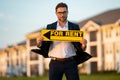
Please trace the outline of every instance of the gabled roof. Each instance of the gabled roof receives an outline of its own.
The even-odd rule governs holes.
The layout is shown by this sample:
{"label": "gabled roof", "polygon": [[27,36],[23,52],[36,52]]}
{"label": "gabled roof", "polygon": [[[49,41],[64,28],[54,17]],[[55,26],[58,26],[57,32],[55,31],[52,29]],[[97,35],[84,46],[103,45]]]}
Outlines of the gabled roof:
{"label": "gabled roof", "polygon": [[26,45],[26,41],[25,40],[20,42],[16,45]]}
{"label": "gabled roof", "polygon": [[102,25],[111,23],[115,23],[119,18],[120,20],[120,8],[118,9],[116,9],[108,11],[103,13],[90,18],[82,21],[78,23],[80,27],[82,27],[90,20],[91,20],[98,24],[98,25]]}

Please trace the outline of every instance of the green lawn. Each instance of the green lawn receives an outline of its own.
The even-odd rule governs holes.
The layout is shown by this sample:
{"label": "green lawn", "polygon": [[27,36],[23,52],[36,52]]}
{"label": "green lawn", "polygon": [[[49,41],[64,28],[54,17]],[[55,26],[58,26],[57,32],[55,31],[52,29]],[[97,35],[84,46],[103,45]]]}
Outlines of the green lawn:
{"label": "green lawn", "polygon": [[[85,75],[81,74],[80,77],[81,80],[120,80],[120,74],[112,73],[95,73],[97,74]],[[48,80],[48,76],[44,76],[42,77],[21,77],[7,78],[0,78],[0,80]],[[64,76],[63,79],[64,80],[66,80]]]}

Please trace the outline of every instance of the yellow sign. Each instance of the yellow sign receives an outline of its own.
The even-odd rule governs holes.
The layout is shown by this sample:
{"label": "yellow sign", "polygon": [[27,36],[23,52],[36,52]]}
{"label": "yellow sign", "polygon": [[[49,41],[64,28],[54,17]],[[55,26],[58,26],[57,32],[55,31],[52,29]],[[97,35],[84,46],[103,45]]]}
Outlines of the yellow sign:
{"label": "yellow sign", "polygon": [[77,30],[42,30],[42,36],[44,41],[65,41],[78,42],[83,39],[83,31]]}

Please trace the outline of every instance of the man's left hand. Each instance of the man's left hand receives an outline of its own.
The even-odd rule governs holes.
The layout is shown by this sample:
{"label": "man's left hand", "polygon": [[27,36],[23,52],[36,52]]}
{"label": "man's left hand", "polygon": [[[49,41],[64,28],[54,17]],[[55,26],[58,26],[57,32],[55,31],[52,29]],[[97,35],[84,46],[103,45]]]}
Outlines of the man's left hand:
{"label": "man's left hand", "polygon": [[82,48],[85,52],[87,45],[87,40],[86,39],[82,39],[80,42],[82,44]]}

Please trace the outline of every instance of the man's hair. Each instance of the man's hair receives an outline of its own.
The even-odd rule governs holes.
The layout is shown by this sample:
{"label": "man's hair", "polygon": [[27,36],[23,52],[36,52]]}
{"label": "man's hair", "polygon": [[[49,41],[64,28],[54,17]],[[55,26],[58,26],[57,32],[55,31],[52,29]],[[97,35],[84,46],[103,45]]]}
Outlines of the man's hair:
{"label": "man's hair", "polygon": [[58,8],[61,7],[66,7],[66,8],[68,11],[68,7],[66,3],[61,2],[59,3],[58,3],[55,9],[56,9],[56,12]]}

